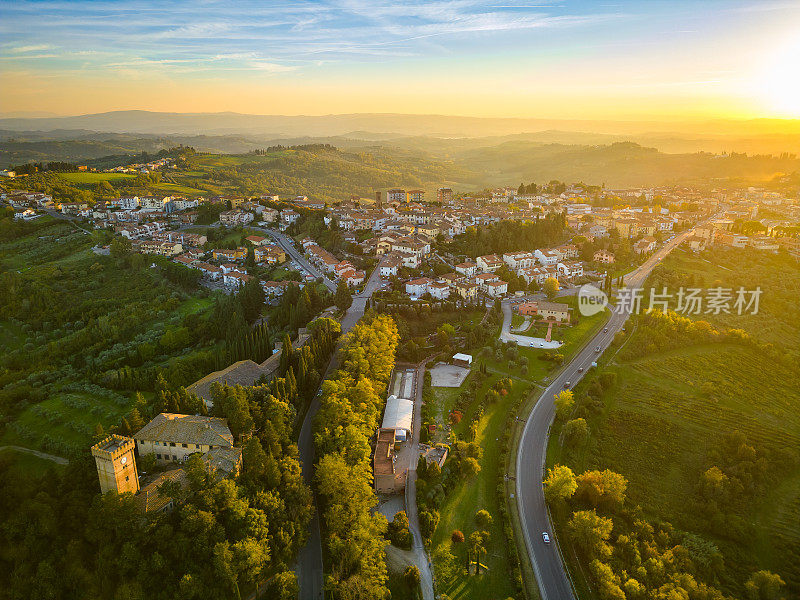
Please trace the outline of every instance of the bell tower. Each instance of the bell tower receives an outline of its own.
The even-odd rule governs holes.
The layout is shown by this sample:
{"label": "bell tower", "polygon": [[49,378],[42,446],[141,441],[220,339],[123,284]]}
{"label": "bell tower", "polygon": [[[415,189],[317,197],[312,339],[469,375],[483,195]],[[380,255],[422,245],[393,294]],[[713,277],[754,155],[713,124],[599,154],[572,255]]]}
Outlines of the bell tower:
{"label": "bell tower", "polygon": [[92,453],[95,459],[102,494],[112,490],[120,494],[127,492],[135,494],[139,491],[139,482],[134,453],[135,446],[134,439],[114,434],[95,444],[92,448]]}

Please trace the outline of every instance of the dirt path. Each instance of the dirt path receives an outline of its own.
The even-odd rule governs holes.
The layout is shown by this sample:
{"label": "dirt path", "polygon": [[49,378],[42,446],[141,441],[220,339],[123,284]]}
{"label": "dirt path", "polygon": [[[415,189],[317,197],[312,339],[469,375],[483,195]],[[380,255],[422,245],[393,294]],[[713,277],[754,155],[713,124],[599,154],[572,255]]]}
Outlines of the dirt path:
{"label": "dirt path", "polygon": [[46,460],[49,460],[58,464],[65,465],[69,463],[68,459],[23,447],[11,445],[6,446],[0,446],[0,453],[4,450],[9,449],[33,455]]}

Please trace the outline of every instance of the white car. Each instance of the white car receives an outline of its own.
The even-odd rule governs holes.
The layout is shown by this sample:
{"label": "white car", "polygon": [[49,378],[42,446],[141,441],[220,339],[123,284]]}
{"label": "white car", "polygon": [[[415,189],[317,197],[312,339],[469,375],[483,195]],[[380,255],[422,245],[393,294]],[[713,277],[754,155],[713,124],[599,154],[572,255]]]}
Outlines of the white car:
{"label": "white car", "polygon": [[542,535],[543,540],[545,544],[549,544],[550,542],[550,538],[547,532],[543,532]]}

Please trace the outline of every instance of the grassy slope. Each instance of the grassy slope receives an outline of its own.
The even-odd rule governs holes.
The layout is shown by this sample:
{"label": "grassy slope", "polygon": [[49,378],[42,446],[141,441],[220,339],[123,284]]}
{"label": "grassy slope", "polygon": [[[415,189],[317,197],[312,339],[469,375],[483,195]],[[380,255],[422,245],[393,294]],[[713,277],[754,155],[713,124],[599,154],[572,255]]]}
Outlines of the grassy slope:
{"label": "grassy slope", "polygon": [[[589,422],[594,434],[588,446],[578,456],[565,456],[555,439],[551,440],[548,463],[567,462],[577,473],[589,468],[610,468],[629,478],[629,499],[642,507],[649,516],[669,521],[679,528],[692,529],[692,516],[687,510],[687,500],[693,497],[699,473],[707,467],[706,454],[724,433],[738,429],[750,439],[772,447],[800,448],[800,392],[796,385],[798,370],[787,365],[770,364],[768,369],[756,349],[732,344],[706,344],[651,354],[639,359],[608,365],[619,376],[616,385],[606,394],[604,415]],[[742,328],[755,337],[796,349],[799,337],[794,314],[778,312],[800,281],[797,265],[772,256],[748,257],[748,267],[742,267],[742,254],[728,253],[699,257],[680,252],[664,262],[664,270],[693,274],[698,287],[720,283],[727,286],[756,281],[766,288],[762,314],[752,316],[706,315],[702,317],[723,326]],[[786,576],[797,566],[788,564],[780,549],[787,544],[800,546],[800,470],[795,472],[755,501],[746,520],[755,532],[746,545],[714,538],[724,555],[726,567],[720,578],[725,592],[742,595],[742,584],[750,573],[763,567]],[[764,269],[775,269],[773,277],[765,277]]]}
{"label": "grassy slope", "polygon": [[[465,482],[452,489],[440,510],[441,520],[433,539],[431,551],[435,569],[438,561],[436,554],[443,549],[451,550],[460,562],[464,564],[465,548],[453,549],[449,534],[455,529],[461,530],[467,538],[475,528],[473,518],[476,511],[485,508],[496,517],[499,513],[496,494],[497,476],[507,468],[501,462],[499,441],[505,433],[514,399],[539,391],[530,383],[540,381],[555,368],[554,363],[537,359],[545,350],[520,347],[520,353],[529,358],[530,369],[527,376],[523,376],[518,369],[510,369],[506,360],[497,361],[495,357],[475,359],[475,369],[482,360],[491,374],[482,385],[465,411],[462,421],[454,429],[459,438],[463,436],[484,393],[499,379],[508,376],[514,380],[513,393],[498,404],[488,405],[480,422],[476,440],[485,451],[481,462],[481,471],[473,481]],[[506,568],[508,553],[515,550],[504,546],[502,531],[496,519],[491,532],[492,540],[483,561],[490,569],[484,575],[467,577],[463,568],[457,576],[448,581],[440,581],[440,589],[451,598],[505,598],[514,594],[514,588],[508,577]],[[602,326],[606,316],[599,314],[582,320],[576,327],[563,329],[564,344],[562,351],[568,359],[578,348]],[[443,430],[450,412],[461,389],[447,388],[433,388],[438,437],[434,441],[447,441]],[[479,348],[472,352],[477,358]]]}
{"label": "grassy slope", "polygon": [[[16,240],[0,243],[0,270],[17,270],[28,276],[45,280],[70,274],[63,284],[71,289],[70,298],[75,305],[95,309],[102,308],[110,323],[116,323],[134,302],[141,307],[144,302],[150,307],[145,320],[141,322],[140,332],[162,331],[169,321],[179,320],[187,314],[207,310],[212,304],[212,298],[192,295],[167,306],[158,288],[161,278],[150,270],[135,274],[118,268],[109,258],[95,256],[89,248],[93,243],[92,239],[65,223],[43,217],[40,229]],[[12,444],[53,452],[41,443],[46,436],[79,446],[88,444],[95,426],[99,423],[106,427],[117,424],[130,409],[132,400],[124,405],[114,401],[114,395],[91,394],[61,391],[62,384],[86,381],[80,378],[53,382],[48,389],[49,396],[43,402],[25,407],[14,420],[30,432],[25,437],[9,427],[0,436],[0,444]],[[39,344],[59,342],[70,333],[63,333],[62,338],[39,334],[28,338],[22,326],[8,321],[0,321],[0,355],[21,348],[26,342],[33,344],[32,352],[38,352]],[[71,407],[64,404],[71,399],[87,399],[91,406],[89,410]],[[51,422],[40,415],[38,406],[47,411],[59,413],[59,417]],[[102,275],[91,272],[92,265],[104,263]],[[108,351],[107,345],[98,339],[97,353]],[[34,368],[48,369],[49,365],[42,363]],[[128,398],[133,394],[120,390],[122,396]],[[102,276],[102,286],[96,280]]]}
{"label": "grassy slope", "polygon": [[[500,459],[500,449],[498,441],[502,436],[513,399],[522,393],[523,383],[517,379],[511,394],[495,406],[487,406],[484,417],[480,421],[476,441],[483,449],[480,474],[473,480],[459,484],[452,489],[440,510],[441,519],[432,541],[431,552],[436,570],[437,552],[446,548],[454,554],[461,568],[457,575],[449,580],[439,580],[439,589],[453,599],[492,598],[505,598],[514,595],[514,588],[508,578],[506,566],[508,562],[507,553],[510,549],[504,547],[502,530],[498,520],[499,510],[495,490],[499,468],[503,468]],[[486,509],[496,518],[490,530],[491,538],[487,553],[482,559],[482,564],[488,566],[488,571],[478,576],[466,576],[464,567],[466,547],[462,543],[460,548],[454,548],[449,536],[455,528],[461,530],[467,538],[476,528],[472,518],[479,509]],[[465,432],[478,405],[478,399],[501,377],[493,375],[486,379],[465,412],[464,419],[454,428],[460,438]],[[436,406],[443,418],[447,416],[459,391],[451,388],[434,388]]]}
{"label": "grassy slope", "polygon": [[112,182],[128,179],[133,179],[136,175],[124,173],[102,173],[80,172],[76,172],[72,173],[59,173],[58,176],[63,179],[71,183],[90,184],[106,181]]}

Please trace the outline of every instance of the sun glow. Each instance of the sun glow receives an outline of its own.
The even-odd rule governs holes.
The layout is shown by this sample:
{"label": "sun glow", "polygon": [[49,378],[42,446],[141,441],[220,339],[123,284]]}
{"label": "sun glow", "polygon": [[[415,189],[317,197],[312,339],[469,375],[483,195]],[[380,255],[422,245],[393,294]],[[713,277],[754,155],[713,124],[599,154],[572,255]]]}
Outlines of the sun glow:
{"label": "sun glow", "polygon": [[756,78],[756,92],[764,103],[766,108],[776,116],[787,117],[800,117],[800,38],[796,38],[782,46],[768,58],[767,65]]}

